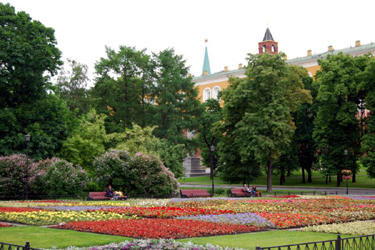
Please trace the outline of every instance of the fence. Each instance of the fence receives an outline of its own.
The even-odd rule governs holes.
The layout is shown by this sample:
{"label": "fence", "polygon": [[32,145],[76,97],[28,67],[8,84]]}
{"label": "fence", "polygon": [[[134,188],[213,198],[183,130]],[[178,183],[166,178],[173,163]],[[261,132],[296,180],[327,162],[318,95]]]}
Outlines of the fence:
{"label": "fence", "polygon": [[267,247],[261,247],[257,246],[255,250],[375,250],[375,242],[374,235],[370,235],[358,236],[354,237],[342,238],[339,234],[336,240],[332,240],[312,242],[298,244]]}
{"label": "fence", "polygon": [[31,243],[27,242],[26,243],[24,246],[11,244],[7,243],[0,242],[0,250],[40,250],[37,248],[32,248],[31,249],[30,244]]}
{"label": "fence", "polygon": [[[274,196],[293,195],[346,195],[346,191],[325,191],[327,190],[319,191],[315,190],[311,191],[299,191],[295,190],[297,191],[281,192],[273,192]],[[363,196],[370,195],[375,195],[375,189],[373,192],[372,190],[366,191],[358,191],[357,190],[349,192],[349,195],[365,195]]]}

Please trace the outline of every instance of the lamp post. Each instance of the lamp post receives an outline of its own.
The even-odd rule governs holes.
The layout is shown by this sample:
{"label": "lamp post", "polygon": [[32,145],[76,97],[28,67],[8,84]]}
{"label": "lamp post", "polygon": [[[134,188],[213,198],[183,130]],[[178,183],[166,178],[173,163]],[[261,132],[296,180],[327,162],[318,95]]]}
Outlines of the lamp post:
{"label": "lamp post", "polygon": [[25,135],[25,139],[27,146],[27,164],[26,175],[26,179],[25,196],[25,200],[28,200],[28,194],[29,178],[29,163],[28,159],[29,147],[30,135],[28,134]]}
{"label": "lamp post", "polygon": [[212,183],[212,196],[214,196],[214,175],[213,168],[214,170],[213,165],[213,158],[215,149],[214,145],[211,145],[210,148],[210,165],[211,171],[210,171]]}
{"label": "lamp post", "polygon": [[[346,165],[345,169],[347,169],[347,164],[348,150],[345,149],[344,152],[345,157]],[[348,182],[349,178],[346,178],[346,186],[347,188],[346,193],[348,196]]]}

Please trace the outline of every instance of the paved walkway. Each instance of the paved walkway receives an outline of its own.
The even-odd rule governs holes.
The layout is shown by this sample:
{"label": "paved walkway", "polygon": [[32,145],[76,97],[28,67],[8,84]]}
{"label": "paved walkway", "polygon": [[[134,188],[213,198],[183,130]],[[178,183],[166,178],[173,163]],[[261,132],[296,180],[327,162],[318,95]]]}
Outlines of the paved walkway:
{"label": "paved walkway", "polygon": [[[315,194],[326,194],[324,193],[331,194],[346,194],[346,187],[309,187],[274,186],[272,191],[276,193],[281,190],[288,190],[292,193],[296,194],[296,190],[305,194],[313,194],[315,191]],[[375,195],[375,189],[352,188],[351,189],[349,185],[349,195]],[[184,183],[179,185],[182,187],[196,187],[194,188],[200,187],[209,188],[213,185],[209,184],[198,184],[188,183]],[[241,188],[242,186],[234,184],[232,185],[224,184],[215,185],[215,188]],[[268,188],[264,185],[260,185],[256,187],[259,190],[265,190]]]}

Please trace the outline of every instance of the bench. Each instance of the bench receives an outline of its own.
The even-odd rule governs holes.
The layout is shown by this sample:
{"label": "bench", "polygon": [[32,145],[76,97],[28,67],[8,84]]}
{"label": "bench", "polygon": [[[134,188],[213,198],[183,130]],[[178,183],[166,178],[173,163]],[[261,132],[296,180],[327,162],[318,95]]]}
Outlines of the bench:
{"label": "bench", "polygon": [[211,197],[213,196],[206,191],[208,190],[180,190],[180,194],[181,198],[186,198],[203,197]]}
{"label": "bench", "polygon": [[[252,193],[244,192],[242,188],[233,188],[235,189],[231,189],[230,193],[231,197],[248,197],[252,196]],[[263,191],[257,190],[257,195],[255,196],[259,197],[262,197],[262,192]]]}
{"label": "bench", "polygon": [[[88,200],[111,200],[111,197],[104,196],[106,195],[106,192],[89,192],[88,196]],[[128,198],[125,196],[122,196],[118,197],[118,200],[125,200]]]}

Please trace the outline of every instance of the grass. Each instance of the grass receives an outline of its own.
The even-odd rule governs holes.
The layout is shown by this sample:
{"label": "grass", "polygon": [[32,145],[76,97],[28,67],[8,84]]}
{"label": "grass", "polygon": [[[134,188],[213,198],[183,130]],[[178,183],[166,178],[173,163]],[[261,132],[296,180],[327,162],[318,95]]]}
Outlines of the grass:
{"label": "grass", "polygon": [[[301,171],[295,171],[291,176],[287,177],[285,184],[280,186],[279,183],[280,176],[274,175],[273,178],[272,185],[280,187],[286,186],[311,187],[336,187],[336,176],[331,176],[331,182],[325,185],[325,177],[317,171],[313,172],[312,179],[312,183],[302,183]],[[365,171],[361,171],[357,176],[357,180],[354,184],[349,180],[349,188],[375,188],[375,180],[371,179],[367,176]],[[212,183],[209,176],[200,176],[198,177],[180,178],[179,181],[182,184],[204,184],[208,185]],[[267,185],[267,176],[262,176],[256,181],[250,184],[261,185]],[[217,176],[214,181],[216,185],[222,185],[227,184],[219,179]],[[345,188],[346,186],[345,182],[342,182],[340,187]],[[242,185],[240,182],[234,185]],[[306,177],[307,180],[307,174]]]}
{"label": "grass", "polygon": [[61,248],[66,248],[70,246],[87,247],[92,246],[105,245],[114,242],[122,242],[126,240],[130,240],[132,238],[125,237],[105,235],[73,231],[71,230],[54,229],[50,228],[29,226],[13,226],[15,227],[0,228],[0,242],[4,242],[19,245],[24,245],[29,240],[31,247],[36,248],[50,248],[54,246]]}
{"label": "grass", "polygon": [[[319,233],[311,232],[306,232],[294,231],[281,230],[277,231],[269,231],[265,232],[242,234],[218,236],[186,239],[178,240],[184,242],[191,241],[196,244],[204,245],[208,243],[225,247],[238,248],[255,249],[256,246],[265,247],[269,247],[273,246],[294,244],[317,241],[331,240],[337,238],[336,234]],[[341,235],[342,238],[351,236],[345,235]]]}
{"label": "grass", "polygon": [[[114,242],[118,243],[127,240],[131,240],[131,238],[125,237],[105,235],[57,229],[29,226],[21,227],[0,228],[0,241],[20,245],[25,245],[26,241],[30,242],[31,247],[38,248],[50,248],[54,246],[61,248],[65,248],[69,246],[74,246],[83,247],[105,245]],[[190,241],[196,244],[204,245],[208,243],[225,247],[255,249],[255,246],[259,246],[264,247],[299,243],[317,241],[336,239],[337,235],[333,234],[309,232],[291,231],[283,230],[272,231],[253,233],[196,238],[182,239],[177,241],[186,242]],[[346,235],[342,235],[342,237],[351,237]]]}

